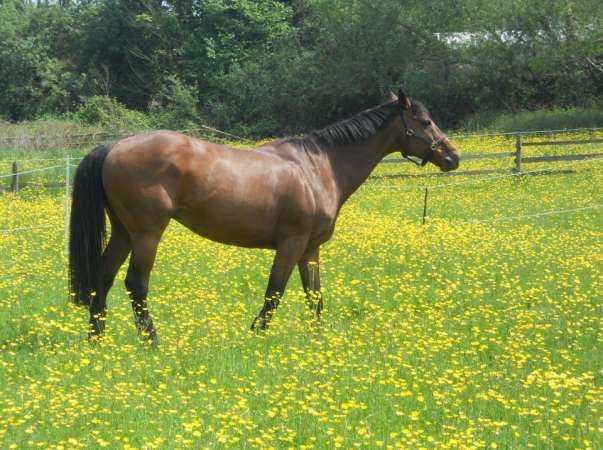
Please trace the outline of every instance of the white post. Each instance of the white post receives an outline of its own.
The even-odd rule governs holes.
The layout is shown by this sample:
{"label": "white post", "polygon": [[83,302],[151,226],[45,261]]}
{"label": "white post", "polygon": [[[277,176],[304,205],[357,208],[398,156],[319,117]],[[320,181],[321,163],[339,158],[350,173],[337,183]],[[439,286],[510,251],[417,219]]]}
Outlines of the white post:
{"label": "white post", "polygon": [[65,162],[65,204],[64,211],[65,209],[64,225],[64,249],[65,255],[68,255],[69,237],[69,219],[70,205],[69,201],[70,193],[70,158],[71,157],[67,156]]}

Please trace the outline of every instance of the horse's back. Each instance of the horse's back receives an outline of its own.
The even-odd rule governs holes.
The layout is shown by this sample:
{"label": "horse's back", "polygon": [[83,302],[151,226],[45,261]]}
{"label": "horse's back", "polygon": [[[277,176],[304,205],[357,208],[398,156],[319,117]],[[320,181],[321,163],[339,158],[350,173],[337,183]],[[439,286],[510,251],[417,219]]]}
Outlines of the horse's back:
{"label": "horse's back", "polygon": [[251,247],[274,247],[282,227],[306,227],[314,206],[313,198],[304,181],[298,166],[292,162],[268,152],[233,149],[219,145],[191,138],[176,132],[162,131],[128,138],[116,143],[106,159],[103,171],[103,180],[109,204],[131,233],[147,231],[149,227],[162,227],[173,217],[195,232],[216,241]]}

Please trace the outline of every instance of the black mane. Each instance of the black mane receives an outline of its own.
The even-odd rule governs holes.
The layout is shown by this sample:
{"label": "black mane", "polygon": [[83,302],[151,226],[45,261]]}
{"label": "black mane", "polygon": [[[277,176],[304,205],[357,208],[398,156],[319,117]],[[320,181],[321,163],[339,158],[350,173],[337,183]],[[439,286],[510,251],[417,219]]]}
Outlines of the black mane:
{"label": "black mane", "polygon": [[362,112],[350,118],[342,120],[333,124],[312,132],[301,137],[284,139],[281,143],[289,143],[303,147],[314,151],[323,146],[333,147],[339,145],[349,145],[365,141],[385,126],[394,117],[400,112],[400,105],[396,102],[389,102],[376,107]]}

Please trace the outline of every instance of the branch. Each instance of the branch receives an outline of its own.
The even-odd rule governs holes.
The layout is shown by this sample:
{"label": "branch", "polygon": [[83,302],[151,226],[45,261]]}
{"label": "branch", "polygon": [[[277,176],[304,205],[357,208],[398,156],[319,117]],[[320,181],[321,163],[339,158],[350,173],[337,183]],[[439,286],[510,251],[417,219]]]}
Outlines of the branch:
{"label": "branch", "polygon": [[603,73],[603,63],[600,63],[596,61],[589,57],[586,57],[586,61],[597,71]]}

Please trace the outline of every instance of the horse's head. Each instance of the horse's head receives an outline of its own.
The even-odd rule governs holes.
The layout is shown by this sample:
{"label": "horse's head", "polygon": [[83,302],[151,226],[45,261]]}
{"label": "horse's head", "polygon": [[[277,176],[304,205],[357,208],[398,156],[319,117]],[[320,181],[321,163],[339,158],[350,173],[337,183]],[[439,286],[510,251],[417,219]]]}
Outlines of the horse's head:
{"label": "horse's head", "polygon": [[459,165],[460,153],[434,122],[425,106],[419,102],[409,98],[400,90],[397,96],[392,94],[392,100],[396,101],[400,108],[400,132],[396,144],[395,150],[401,152],[403,156],[419,166],[425,166],[429,161],[445,172],[457,169]]}

